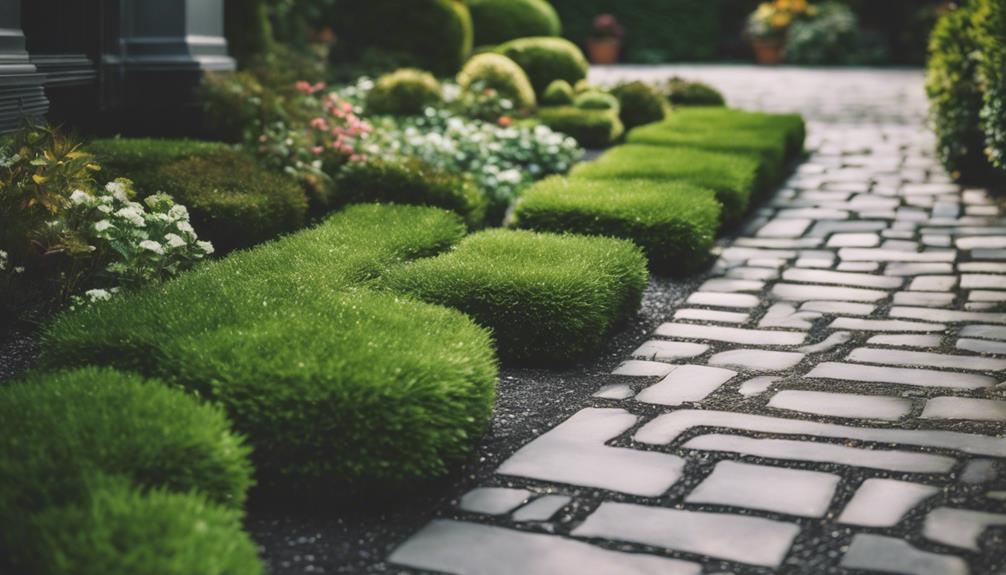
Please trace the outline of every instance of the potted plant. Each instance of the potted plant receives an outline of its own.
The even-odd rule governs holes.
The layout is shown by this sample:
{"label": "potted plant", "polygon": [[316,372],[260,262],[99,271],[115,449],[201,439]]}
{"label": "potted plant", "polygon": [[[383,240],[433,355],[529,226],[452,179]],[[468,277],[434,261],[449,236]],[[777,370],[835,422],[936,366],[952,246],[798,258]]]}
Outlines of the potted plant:
{"label": "potted plant", "polygon": [[782,62],[785,49],[787,34],[791,25],[794,21],[813,17],[817,9],[805,0],[774,0],[770,2],[763,2],[748,18],[746,30],[747,34],[750,39],[758,63],[766,65],[775,65]]}
{"label": "potted plant", "polygon": [[594,19],[592,35],[587,39],[587,47],[591,62],[595,64],[606,65],[617,63],[621,47],[621,41],[624,34],[624,29],[612,14],[601,14]]}

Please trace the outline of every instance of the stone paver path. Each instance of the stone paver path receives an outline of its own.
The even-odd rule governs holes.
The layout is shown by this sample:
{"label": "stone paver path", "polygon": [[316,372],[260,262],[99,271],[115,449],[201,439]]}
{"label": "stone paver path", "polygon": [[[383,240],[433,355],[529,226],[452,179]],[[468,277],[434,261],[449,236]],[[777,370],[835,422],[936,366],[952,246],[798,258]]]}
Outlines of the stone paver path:
{"label": "stone paver path", "polygon": [[919,72],[830,72],[717,67],[602,71],[602,80],[618,73],[657,77],[678,72],[722,86],[735,106],[803,111],[811,120],[809,157],[736,238],[724,245],[707,281],[616,369],[588,406],[518,450],[500,466],[493,482],[463,497],[456,518],[436,520],[391,553],[389,562],[421,570],[469,574],[646,573],[887,573],[957,575],[1006,572],[1006,218],[984,190],[958,188],[933,158],[933,139],[921,124],[924,103]]}

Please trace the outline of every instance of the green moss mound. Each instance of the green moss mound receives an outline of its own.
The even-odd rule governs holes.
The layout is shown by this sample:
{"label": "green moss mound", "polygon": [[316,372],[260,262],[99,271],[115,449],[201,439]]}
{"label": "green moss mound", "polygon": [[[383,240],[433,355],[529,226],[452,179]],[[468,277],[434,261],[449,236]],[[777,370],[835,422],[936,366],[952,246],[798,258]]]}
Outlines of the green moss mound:
{"label": "green moss mound", "polygon": [[726,105],[725,99],[719,91],[708,84],[696,81],[691,81],[678,77],[673,77],[658,87],[659,90],[670,104],[677,107],[699,106],[708,107],[721,107]]}
{"label": "green moss mound", "polygon": [[588,148],[605,148],[617,141],[624,134],[624,128],[619,118],[616,110],[602,110],[584,109],[571,106],[539,108],[538,117],[541,123],[556,131],[566,134],[574,138],[582,146]]}
{"label": "green moss mound", "polygon": [[666,182],[679,181],[714,190],[717,198],[723,207],[721,214],[724,226],[732,226],[739,222],[747,211],[751,198],[759,188],[760,161],[743,155],[727,154],[684,148],[673,148],[632,144],[613,148],[594,161],[577,166],[570,175],[575,178],[613,180],[648,179]]}
{"label": "green moss mound", "polygon": [[541,104],[545,106],[569,106],[573,104],[575,97],[574,89],[570,83],[564,80],[553,80],[546,89],[541,98]]}
{"label": "green moss mound", "polygon": [[392,161],[369,159],[361,162],[352,162],[343,167],[337,178],[336,195],[339,202],[344,204],[357,203],[391,203],[432,206],[446,209],[459,214],[470,228],[479,227],[484,224],[488,202],[478,189],[463,176],[436,169],[416,160]]}
{"label": "green moss mound", "polygon": [[500,44],[514,39],[526,37],[559,36],[561,32],[561,23],[555,10],[546,0],[467,0],[474,28],[474,42],[476,46],[493,45]]}
{"label": "green moss mound", "polygon": [[156,573],[162,575],[258,575],[264,572],[256,545],[242,529],[241,512],[211,503],[200,493],[177,493],[160,490],[140,490],[121,482],[103,480],[90,489],[86,502],[48,509],[31,518],[30,531],[36,535],[29,548],[34,555],[31,567],[19,572],[46,575],[73,573],[79,575],[131,575],[139,573]]}
{"label": "green moss mound", "polygon": [[733,132],[758,132],[768,134],[781,134],[786,144],[785,153],[788,160],[793,159],[802,154],[806,135],[806,127],[803,118],[798,114],[773,114],[718,107],[690,107],[676,110],[668,116],[666,121],[669,129],[684,132],[710,132],[714,131]]}
{"label": "green moss mound", "polygon": [[564,232],[629,239],[644,249],[652,270],[660,274],[681,275],[696,271],[706,264],[719,225],[720,207],[713,191],[679,182],[660,182],[649,180],[572,180],[560,177],[554,177],[539,182],[525,192],[516,208],[515,215],[518,227],[549,232]]}
{"label": "green moss mound", "polygon": [[608,238],[568,235],[541,234],[527,231],[491,230],[469,236],[455,250],[437,257],[418,261],[391,271],[381,279],[381,284],[392,291],[461,310],[492,331],[501,358],[512,363],[536,365],[564,364],[583,358],[598,350],[610,329],[637,309],[647,282],[646,260],[641,250],[630,242]]}
{"label": "green moss mound", "polygon": [[407,54],[423,68],[442,76],[455,74],[472,51],[473,33],[471,15],[465,2],[461,0],[340,0],[338,10],[333,12],[332,25],[344,46],[340,50],[357,57],[376,48],[390,53]]}
{"label": "green moss mound", "polygon": [[547,87],[555,80],[564,80],[572,85],[586,78],[589,65],[583,54],[576,45],[562,38],[546,37],[531,37],[513,40],[498,46],[497,51],[515,61],[527,74],[537,94],[542,95]]}
{"label": "green moss mound", "polygon": [[612,110],[617,113],[619,110],[619,100],[614,96],[605,92],[593,90],[581,93],[574,98],[574,106],[581,109],[588,110]]}
{"label": "green moss mound", "polygon": [[500,54],[490,52],[473,56],[463,67],[457,78],[459,85],[466,90],[470,89],[477,84],[484,88],[493,88],[502,96],[511,99],[516,107],[520,109],[533,108],[536,104],[536,98],[534,90],[525,72],[512,60]]}
{"label": "green moss mound", "polygon": [[662,121],[666,117],[667,107],[662,95],[648,84],[639,81],[619,85],[612,89],[611,93],[619,100],[620,118],[627,131],[644,125]]}
{"label": "green moss mound", "polygon": [[433,75],[420,69],[404,68],[382,76],[378,79],[373,88],[366,96],[366,109],[369,114],[403,115],[421,115],[426,107],[435,105],[442,100],[442,87]]}

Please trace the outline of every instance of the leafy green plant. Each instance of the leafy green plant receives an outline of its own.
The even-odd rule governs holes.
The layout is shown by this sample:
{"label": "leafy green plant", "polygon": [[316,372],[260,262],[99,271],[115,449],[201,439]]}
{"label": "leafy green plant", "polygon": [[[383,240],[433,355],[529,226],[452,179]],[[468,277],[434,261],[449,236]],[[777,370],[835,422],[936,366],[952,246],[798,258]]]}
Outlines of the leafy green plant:
{"label": "leafy green plant", "polygon": [[850,7],[838,2],[825,2],[818,5],[814,17],[795,20],[788,31],[784,56],[787,62],[806,65],[849,64],[872,64],[887,61],[886,49],[877,43],[872,44],[860,28],[859,19]]}
{"label": "leafy green plant", "polygon": [[561,25],[558,15],[550,4],[544,0],[467,0],[474,27],[474,46],[497,45],[517,38],[530,37],[559,36],[561,32]]}
{"label": "leafy green plant", "polygon": [[706,264],[719,225],[720,207],[713,191],[679,182],[661,182],[649,180],[587,180],[552,177],[535,184],[524,193],[515,210],[516,225],[522,228],[559,233],[563,232],[629,239],[645,250],[651,269],[658,273],[678,276],[696,271]]}
{"label": "leafy green plant", "polygon": [[992,164],[1002,172],[1006,172],[1006,8],[1001,1],[991,0],[979,0],[974,11],[974,23],[977,43],[981,52],[977,71],[983,94],[982,108],[980,114],[986,141],[985,152]]}
{"label": "leafy green plant", "polygon": [[726,105],[725,99],[721,93],[710,85],[701,82],[687,80],[676,76],[657,86],[658,89],[672,106],[702,106],[713,107]]}
{"label": "leafy green plant", "polygon": [[491,89],[495,90],[503,97],[510,99],[516,108],[522,109],[533,108],[536,103],[535,93],[525,72],[514,62],[505,56],[494,53],[484,53],[472,57],[464,66],[457,76],[458,83],[463,90],[477,90]]}
{"label": "leafy green plant", "polygon": [[586,77],[589,66],[583,54],[576,45],[562,38],[546,37],[531,37],[512,40],[498,47],[496,51],[515,61],[527,74],[537,94],[541,95],[554,80],[560,79],[573,84]]}
{"label": "leafy green plant", "polygon": [[378,79],[366,100],[367,114],[414,115],[420,115],[428,106],[432,106],[442,101],[442,89],[439,82],[429,73],[416,69],[405,68],[397,70]]}
{"label": "leafy green plant", "polygon": [[548,85],[541,99],[541,104],[545,106],[569,106],[573,104],[575,96],[573,88],[570,83],[564,80],[555,80]]}
{"label": "leafy green plant", "polygon": [[617,114],[619,111],[619,99],[608,93],[595,90],[587,91],[577,95],[574,99],[574,107],[586,110],[608,110],[613,111]]}
{"label": "leafy green plant", "polygon": [[624,128],[615,110],[600,110],[584,109],[571,106],[541,108],[538,112],[538,117],[542,124],[558,132],[569,135],[582,146],[589,148],[602,148],[610,146],[618,140],[624,132]]}
{"label": "leafy green plant", "polygon": [[639,248],[627,241],[586,236],[542,234],[515,230],[488,230],[468,237],[453,251],[391,270],[381,280],[381,285],[394,292],[411,295],[425,301],[455,308],[469,315],[479,324],[492,330],[502,360],[521,364],[551,365],[576,361],[598,350],[610,328],[636,312],[647,282],[646,259]]}
{"label": "leafy green plant", "polygon": [[662,95],[651,86],[643,82],[636,81],[615,86],[610,92],[618,99],[621,120],[627,131],[644,125],[662,121],[666,117],[667,106]]}

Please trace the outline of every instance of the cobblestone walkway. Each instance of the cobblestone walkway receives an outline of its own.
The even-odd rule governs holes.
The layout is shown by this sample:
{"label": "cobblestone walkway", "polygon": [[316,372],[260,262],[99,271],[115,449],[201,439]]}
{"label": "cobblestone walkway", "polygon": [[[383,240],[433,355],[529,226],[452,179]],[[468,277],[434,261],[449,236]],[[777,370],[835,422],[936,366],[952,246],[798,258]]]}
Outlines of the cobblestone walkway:
{"label": "cobblestone walkway", "polygon": [[[982,189],[959,190],[933,159],[933,139],[922,126],[921,76],[916,72],[854,72],[855,84],[843,87],[840,73],[711,68],[679,70],[722,86],[735,106],[801,110],[811,118],[810,157],[778,193],[721,252],[708,280],[619,366],[583,410],[521,448],[499,467],[493,482],[465,494],[452,517],[434,520],[393,552],[390,562],[420,570],[472,574],[898,573],[928,575],[1006,573],[1006,355],[1006,217]],[[667,69],[617,73],[670,75]]]}

